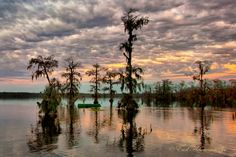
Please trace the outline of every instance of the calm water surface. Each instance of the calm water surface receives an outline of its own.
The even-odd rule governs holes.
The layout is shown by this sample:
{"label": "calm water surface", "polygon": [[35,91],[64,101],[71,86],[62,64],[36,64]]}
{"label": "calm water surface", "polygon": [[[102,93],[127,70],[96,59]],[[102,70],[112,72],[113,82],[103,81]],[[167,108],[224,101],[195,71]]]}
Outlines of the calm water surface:
{"label": "calm water surface", "polygon": [[[105,157],[136,156],[141,157],[164,156],[168,157],[183,156],[203,157],[216,156],[236,156],[236,109],[227,109],[221,110],[208,108],[203,112],[198,109],[183,107],[141,107],[137,113],[130,117],[126,112],[117,110],[114,106],[111,110],[108,100],[100,100],[103,106],[100,110],[84,109],[76,109],[72,117],[64,106],[59,109],[59,120],[61,131],[58,135],[53,133],[47,134],[43,133],[39,123],[38,125],[38,119],[36,100],[0,100],[0,157],[17,156],[55,156],[88,157],[98,156]],[[117,99],[114,103],[116,105]]]}

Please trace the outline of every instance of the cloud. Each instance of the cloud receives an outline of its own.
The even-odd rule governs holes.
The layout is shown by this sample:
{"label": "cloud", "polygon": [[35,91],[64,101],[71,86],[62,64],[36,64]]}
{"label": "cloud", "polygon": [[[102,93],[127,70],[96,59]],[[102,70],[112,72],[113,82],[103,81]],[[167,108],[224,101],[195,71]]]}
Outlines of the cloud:
{"label": "cloud", "polygon": [[235,0],[211,0],[207,1],[201,0],[196,1],[194,0],[142,0],[138,1],[134,0],[127,1],[119,0],[90,0],[86,1],[68,0],[47,1],[29,0],[8,1],[0,0],[0,52],[1,56],[0,61],[0,77],[20,77],[27,78],[31,74],[25,70],[29,59],[38,55],[49,55],[53,54],[59,61],[61,66],[59,70],[62,71],[63,60],[69,56],[77,57],[84,66],[84,70],[90,68],[92,64],[97,63],[107,66],[112,65],[120,65],[124,63],[125,59],[119,49],[119,44],[127,38],[120,19],[124,11],[130,8],[137,8],[140,15],[148,16],[151,22],[141,30],[137,32],[138,40],[134,46],[134,63],[143,67],[146,72],[144,77],[148,80],[153,80],[178,77],[187,71],[194,61],[207,59],[217,63],[220,70],[215,69],[211,72],[221,72],[223,79],[223,75],[226,70],[223,65],[228,63],[232,64],[236,64],[235,56],[236,24],[235,13],[236,5]]}

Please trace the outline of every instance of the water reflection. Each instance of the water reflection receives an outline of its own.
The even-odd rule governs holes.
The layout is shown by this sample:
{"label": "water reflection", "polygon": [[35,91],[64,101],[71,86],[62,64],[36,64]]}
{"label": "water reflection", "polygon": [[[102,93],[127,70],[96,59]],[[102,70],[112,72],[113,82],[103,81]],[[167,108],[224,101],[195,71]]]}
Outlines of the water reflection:
{"label": "water reflection", "polygon": [[49,151],[62,156],[76,156],[79,154],[82,156],[126,156],[130,157],[135,156],[155,156],[156,152],[160,156],[192,156],[196,155],[203,156],[211,156],[211,153],[218,153],[224,156],[226,150],[236,151],[234,147],[236,136],[235,132],[227,132],[229,127],[234,123],[235,112],[216,111],[209,108],[203,110],[196,108],[176,107],[153,107],[141,108],[138,110],[129,111],[115,108],[112,103],[107,101],[109,107],[89,109],[82,109],[66,107],[60,107],[58,113],[58,117],[61,130],[60,132],[50,128],[43,128],[41,121],[37,123],[36,127],[32,127],[32,134],[27,142],[31,152],[44,151]]}
{"label": "water reflection", "polygon": [[69,149],[73,148],[74,146],[78,145],[79,141],[80,130],[80,126],[77,125],[80,119],[79,114],[76,109],[75,106],[70,105],[67,110],[68,110],[69,119],[69,123],[66,128],[67,129],[66,134],[67,142]]}
{"label": "water reflection", "polygon": [[[200,138],[200,142],[199,147],[201,150],[208,149],[210,148],[212,139],[209,132],[211,124],[213,123],[213,118],[211,112],[209,112],[201,108],[200,111],[196,111],[192,110],[189,112],[191,113],[195,112],[195,114],[191,114],[193,115],[192,118],[195,122],[194,135],[199,136]],[[199,124],[196,123],[199,121]]]}
{"label": "water reflection", "polygon": [[33,126],[31,126],[31,135],[29,140],[27,144],[31,152],[35,152],[43,150],[49,151],[57,148],[57,146],[56,144],[58,140],[58,136],[61,132],[61,130],[59,122],[57,118],[55,118],[55,119],[50,116],[39,116],[39,119],[35,127]]}
{"label": "water reflection", "polygon": [[232,113],[232,120],[235,121],[236,119],[236,112]]}
{"label": "water reflection", "polygon": [[167,107],[163,108],[159,108],[159,111],[161,111],[156,113],[156,117],[159,119],[163,119],[164,121],[168,121],[172,119],[173,117],[173,113],[171,108],[165,108]]}
{"label": "water reflection", "polygon": [[113,118],[113,98],[111,102],[110,100],[109,116],[109,126],[113,125],[112,124]]}
{"label": "water reflection", "polygon": [[[133,152],[139,152],[144,151],[145,144],[144,139],[146,134],[147,136],[147,130],[142,128],[143,127],[137,127],[135,120],[136,115],[137,117],[138,111],[139,110],[123,110],[119,109],[118,111],[118,115],[123,121],[121,128],[121,134],[119,142],[119,146],[122,151],[124,151],[126,148],[127,156],[129,157],[133,157]],[[151,128],[149,133],[151,133]]]}
{"label": "water reflection", "polygon": [[100,127],[100,123],[98,121],[98,110],[96,109],[92,110],[94,111],[95,117],[94,125],[94,129],[92,133],[94,135],[95,143],[99,143],[98,135]]}
{"label": "water reflection", "polygon": [[[91,122],[88,123],[91,123],[86,125],[90,125],[89,128],[89,130],[87,132],[88,135],[92,137],[93,137],[94,143],[97,144],[99,143],[99,132],[101,127],[100,116],[100,109],[98,108],[93,108],[92,110],[91,108],[90,117]],[[84,113],[85,114],[86,114],[85,110]]]}

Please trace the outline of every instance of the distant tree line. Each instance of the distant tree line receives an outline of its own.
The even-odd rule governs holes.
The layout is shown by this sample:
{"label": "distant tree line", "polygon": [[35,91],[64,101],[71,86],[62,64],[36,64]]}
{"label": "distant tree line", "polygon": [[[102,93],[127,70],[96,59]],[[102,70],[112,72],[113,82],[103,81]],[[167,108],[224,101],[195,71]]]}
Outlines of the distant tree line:
{"label": "distant tree line", "polygon": [[171,103],[175,101],[179,102],[183,105],[188,106],[193,106],[200,107],[201,102],[200,101],[204,101],[205,105],[205,106],[222,107],[236,107],[236,80],[231,80],[227,82],[227,81],[216,79],[210,80],[208,79],[204,81],[205,91],[203,100],[202,100],[201,96],[199,86],[196,82],[188,82],[182,81],[178,83],[174,83],[167,79],[159,82],[157,82],[151,85],[145,85],[145,87],[144,92],[142,98],[144,99],[145,103],[150,104],[152,103],[157,105],[160,104],[167,104]]}
{"label": "distant tree line", "polygon": [[35,98],[39,98],[41,94],[40,93],[36,93],[22,92],[0,92],[0,99],[28,99]]}

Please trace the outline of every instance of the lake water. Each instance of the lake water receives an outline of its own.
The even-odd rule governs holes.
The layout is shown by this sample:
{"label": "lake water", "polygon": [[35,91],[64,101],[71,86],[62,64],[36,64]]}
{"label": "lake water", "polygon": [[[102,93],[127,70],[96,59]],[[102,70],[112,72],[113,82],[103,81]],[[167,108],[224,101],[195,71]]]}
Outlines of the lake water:
{"label": "lake water", "polygon": [[[236,156],[236,109],[216,109],[206,108],[204,112],[196,108],[180,107],[173,105],[174,107],[140,107],[139,112],[132,116],[133,119],[127,118],[127,114],[123,110],[118,110],[114,107],[110,109],[108,99],[100,100],[102,106],[100,110],[84,109],[76,109],[73,115],[73,121],[71,121],[71,117],[66,107],[61,107],[58,112],[61,131],[59,134],[45,134],[40,128],[38,115],[37,100],[34,99],[30,100],[0,100],[0,157],[20,156],[58,156],[81,157],[91,157],[95,156],[108,157],[134,156],[141,157],[155,157],[159,156],[172,157],[181,156],[205,157]],[[118,100],[115,100],[114,105],[115,107]]]}

